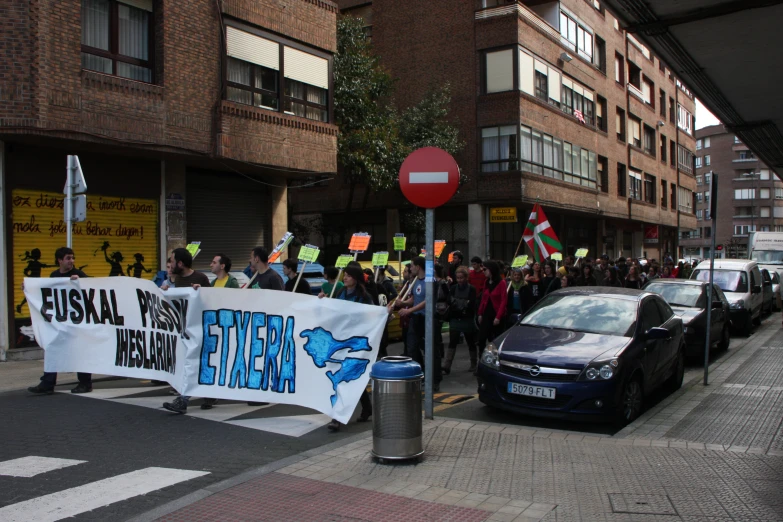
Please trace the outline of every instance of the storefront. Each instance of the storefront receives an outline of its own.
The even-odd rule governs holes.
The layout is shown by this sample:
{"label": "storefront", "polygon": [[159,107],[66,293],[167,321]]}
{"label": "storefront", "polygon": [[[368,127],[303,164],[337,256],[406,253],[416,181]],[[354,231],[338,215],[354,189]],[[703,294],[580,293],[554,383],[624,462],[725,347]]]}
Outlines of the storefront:
{"label": "storefront", "polygon": [[11,212],[5,229],[9,248],[6,254],[8,273],[8,303],[10,331],[10,347],[35,346],[28,309],[21,289],[24,277],[48,277],[57,267],[55,251],[66,244],[63,188],[65,183],[67,154],[78,154],[88,187],[86,220],[73,226],[73,248],[76,258],[76,267],[93,277],[124,276],[153,279],[160,266],[159,219],[160,161],[107,155],[86,151],[57,149],[28,145],[6,143],[7,195],[5,203]]}

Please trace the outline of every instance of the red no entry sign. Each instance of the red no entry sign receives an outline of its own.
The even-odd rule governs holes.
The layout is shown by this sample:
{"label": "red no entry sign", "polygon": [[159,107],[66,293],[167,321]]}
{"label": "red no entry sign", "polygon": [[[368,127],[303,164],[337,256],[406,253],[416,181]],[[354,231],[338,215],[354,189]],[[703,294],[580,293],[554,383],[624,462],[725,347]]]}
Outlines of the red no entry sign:
{"label": "red no entry sign", "polygon": [[414,205],[425,208],[436,208],[448,202],[456,192],[459,184],[459,168],[453,157],[444,150],[434,147],[424,147],[416,150],[407,157],[401,167],[399,175],[399,180],[401,189],[406,198]]}

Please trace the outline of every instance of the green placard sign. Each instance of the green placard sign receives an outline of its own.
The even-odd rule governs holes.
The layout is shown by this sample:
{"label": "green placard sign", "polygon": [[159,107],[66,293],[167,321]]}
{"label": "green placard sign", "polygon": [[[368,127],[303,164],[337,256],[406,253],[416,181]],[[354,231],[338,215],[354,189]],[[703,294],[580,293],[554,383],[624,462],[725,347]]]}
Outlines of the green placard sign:
{"label": "green placard sign", "polygon": [[353,256],[347,254],[343,254],[338,257],[335,263],[335,267],[339,269],[343,269],[348,266],[349,262],[353,261]]}
{"label": "green placard sign", "polygon": [[377,252],[373,254],[372,263],[373,267],[386,267],[388,263],[389,256],[388,252],[382,251],[384,252]]}
{"label": "green placard sign", "polygon": [[404,251],[406,248],[406,237],[402,234],[395,234],[393,241],[394,251]]}
{"label": "green placard sign", "polygon": [[582,248],[577,250],[575,255],[579,258],[583,258],[587,256],[588,252],[588,249],[586,248]]}
{"label": "green placard sign", "polygon": [[200,246],[201,242],[191,242],[186,246],[186,250],[191,254],[191,256],[195,257],[200,248]]}
{"label": "green placard sign", "polygon": [[320,249],[318,247],[311,245],[306,245],[300,248],[298,259],[304,262],[315,263],[320,253]]}
{"label": "green placard sign", "polygon": [[561,252],[560,254],[559,252],[557,253],[553,253],[550,257],[551,259],[559,261],[562,261],[563,257]]}
{"label": "green placard sign", "polygon": [[512,268],[519,268],[527,265],[528,256],[526,255],[520,255],[522,256],[518,256],[513,260],[512,264]]}

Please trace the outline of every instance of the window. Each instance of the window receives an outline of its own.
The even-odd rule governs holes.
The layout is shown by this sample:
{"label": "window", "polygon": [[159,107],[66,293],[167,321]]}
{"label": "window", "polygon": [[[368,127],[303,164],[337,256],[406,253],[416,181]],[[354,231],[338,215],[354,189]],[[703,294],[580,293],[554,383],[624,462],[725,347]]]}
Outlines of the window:
{"label": "window", "polygon": [[694,195],[696,195],[696,199],[697,203],[699,203],[703,201],[703,193],[699,192],[698,192]]}
{"label": "window", "polygon": [[644,200],[648,203],[655,205],[657,201],[656,194],[656,178],[653,176],[645,173],[644,178]]}
{"label": "window", "polygon": [[152,0],[134,0],[126,2],[120,2],[116,0],[81,0],[81,22],[82,26],[81,45],[81,67],[85,69],[148,83],[153,82],[152,61],[153,54]]}
{"label": "window", "polygon": [[687,149],[680,145],[678,151],[678,163],[681,171],[693,174],[693,153]]}
{"label": "window", "polygon": [[734,138],[734,144],[742,144],[741,140],[736,136]]}
{"label": "window", "polygon": [[689,213],[693,213],[693,192],[689,190],[682,187],[677,187],[678,191],[679,209],[682,212]]}
{"label": "window", "polygon": [[711,174],[712,173],[708,172],[704,174],[704,180],[705,184],[710,185],[711,179]]}
{"label": "window", "polygon": [[565,113],[572,114],[579,119],[581,117],[586,125],[594,125],[594,108],[593,93],[579,84],[567,78],[563,78],[561,101],[561,108]]}
{"label": "window", "polygon": [[666,136],[665,136],[661,134],[660,137],[660,155],[661,161],[665,164],[667,161],[667,143]]}
{"label": "window", "polygon": [[656,153],[656,134],[654,129],[644,124],[643,132],[644,130],[644,140],[643,147],[645,152],[650,155],[654,157]]}
{"label": "window", "polygon": [[677,106],[678,114],[678,118],[677,122],[679,128],[683,130],[689,134],[692,134],[693,128],[693,118],[690,112],[688,111],[679,104]]}
{"label": "window", "polygon": [[572,49],[578,52],[582,57],[591,62],[593,61],[594,49],[593,42],[594,38],[592,29],[588,28],[587,26],[577,22],[575,18],[571,14],[561,10],[560,17],[560,31],[563,43]]}
{"label": "window", "polygon": [[675,103],[674,98],[670,97],[669,100],[669,117],[670,123],[674,124],[675,122]]}
{"label": "window", "polygon": [[618,53],[615,53],[615,79],[618,84],[623,84],[625,80],[624,59],[622,55]]}
{"label": "window", "polygon": [[710,155],[705,155],[704,158],[704,165],[706,166],[710,166],[711,164],[711,159]]}
{"label": "window", "polygon": [[659,106],[660,116],[663,118],[667,117],[666,116],[666,93],[662,88],[659,92],[659,102],[660,108]]}
{"label": "window", "polygon": [[710,191],[705,191],[704,194],[704,199],[706,203],[709,203],[710,199]]}
{"label": "window", "polygon": [[711,238],[711,234],[712,228],[710,227],[705,227],[704,230],[704,237],[707,238]]}
{"label": "window", "polygon": [[760,207],[760,217],[765,218],[769,218],[771,214],[770,209],[770,207]]}
{"label": "window", "polygon": [[654,85],[652,81],[645,76],[643,76],[642,83],[642,92],[645,103],[653,107],[655,102],[654,97]]}
{"label": "window", "polygon": [[637,93],[641,94],[642,84],[642,76],[641,69],[635,64],[629,60],[628,63],[628,83],[636,88]]}
{"label": "window", "polygon": [[704,141],[704,148],[710,148],[710,144],[711,138],[709,137],[705,137],[703,141]]}
{"label": "window", "polygon": [[598,156],[597,164],[598,176],[601,191],[605,193],[609,193],[609,184],[608,159],[602,156]]}
{"label": "window", "polygon": [[734,235],[743,236],[747,235],[751,232],[756,232],[756,226],[744,225],[734,225]]}
{"label": "window", "polygon": [[762,181],[766,181],[770,180],[770,171],[767,169],[761,169],[759,173],[759,179]]}
{"label": "window", "polygon": [[670,163],[671,167],[675,167],[676,163],[677,154],[676,143],[674,140],[670,140],[670,155],[669,153]]}
{"label": "window", "polygon": [[595,57],[595,64],[600,71],[606,74],[606,58],[606,42],[601,38],[595,35],[595,46],[596,50]]}
{"label": "window", "polygon": [[783,188],[775,188],[775,199],[783,199]]}
{"label": "window", "polygon": [[752,160],[756,159],[754,154],[750,151],[740,151],[739,154],[739,159],[742,160]]}
{"label": "window", "polygon": [[[293,115],[313,120],[329,122],[329,61],[325,58],[283,45],[282,63],[279,42],[251,34],[229,26],[226,31],[227,66],[226,95],[227,100]],[[280,95],[280,70],[283,71],[282,99]]]}
{"label": "window", "polygon": [[492,93],[513,90],[513,52],[511,48],[499,51],[486,53],[486,63],[485,86],[486,93]]}
{"label": "window", "polygon": [[628,138],[628,142],[636,147],[641,148],[642,144],[641,137],[641,119],[631,116],[627,119],[629,120],[630,132]]}
{"label": "window", "polygon": [[642,200],[643,195],[642,192],[642,173],[632,170],[629,173],[629,197],[636,200]]}
{"label": "window", "polygon": [[596,125],[601,131],[608,132],[608,124],[606,116],[607,114],[607,100],[601,96],[597,96],[596,111]]}
{"label": "window", "polygon": [[548,89],[548,79],[547,75],[548,67],[540,62],[536,61],[535,64],[536,69],[535,74],[535,96],[543,101],[548,102],[549,98]]}
{"label": "window", "polygon": [[593,152],[523,125],[520,129],[520,148],[521,170],[593,188],[597,187],[597,155]]}
{"label": "window", "polygon": [[626,126],[625,111],[618,106],[616,109],[616,127],[617,139],[620,140],[625,141],[626,137]]}
{"label": "window", "polygon": [[770,199],[770,189],[768,188],[760,188],[759,193],[759,198],[765,200]]}
{"label": "window", "polygon": [[698,157],[695,157],[695,167],[697,168],[701,168],[702,166],[702,159],[700,156],[696,156]]}
{"label": "window", "polygon": [[626,167],[624,164],[618,163],[617,166],[618,196],[625,197],[627,194],[627,178]]}
{"label": "window", "polygon": [[482,146],[482,153],[481,172],[497,172],[502,171],[517,170],[517,145],[516,126],[510,126],[486,128],[481,130]]}
{"label": "window", "polygon": [[734,189],[734,199],[738,200],[755,199],[756,195],[755,189]]}
{"label": "window", "polygon": [[704,211],[700,209],[699,209],[695,212],[697,220],[703,220],[704,218]]}
{"label": "window", "polygon": [[702,139],[698,139],[696,142],[696,150],[701,150],[703,147],[703,141]]}
{"label": "window", "polygon": [[660,188],[661,192],[661,196],[660,203],[662,208],[666,209],[667,207],[668,200],[667,191],[667,181],[665,180],[661,180],[661,186]]}
{"label": "window", "polygon": [[677,192],[677,187],[675,183],[672,183],[670,187],[671,204],[670,206],[671,210],[675,210],[677,207],[677,203],[676,205],[678,193]]}
{"label": "window", "polygon": [[702,175],[696,175],[695,178],[697,184],[700,185],[703,183],[703,179]]}

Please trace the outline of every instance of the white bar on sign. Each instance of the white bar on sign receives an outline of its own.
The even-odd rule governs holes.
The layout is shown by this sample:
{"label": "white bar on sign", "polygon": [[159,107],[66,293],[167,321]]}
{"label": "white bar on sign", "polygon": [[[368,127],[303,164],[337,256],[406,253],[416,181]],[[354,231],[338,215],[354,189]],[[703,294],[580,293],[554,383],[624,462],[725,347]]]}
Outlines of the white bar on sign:
{"label": "white bar on sign", "polygon": [[53,522],[93,510],[140,495],[145,494],[208,474],[207,472],[154,467],[150,467],[39,497],[0,508],[0,520],[7,522],[35,521],[40,522]]}
{"label": "white bar on sign", "polygon": [[33,456],[28,456],[21,458],[0,462],[0,476],[8,476],[29,478],[40,474],[80,464],[87,461]]}
{"label": "white bar on sign", "polygon": [[409,184],[448,184],[448,172],[409,172]]}

